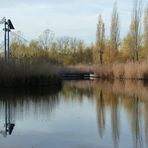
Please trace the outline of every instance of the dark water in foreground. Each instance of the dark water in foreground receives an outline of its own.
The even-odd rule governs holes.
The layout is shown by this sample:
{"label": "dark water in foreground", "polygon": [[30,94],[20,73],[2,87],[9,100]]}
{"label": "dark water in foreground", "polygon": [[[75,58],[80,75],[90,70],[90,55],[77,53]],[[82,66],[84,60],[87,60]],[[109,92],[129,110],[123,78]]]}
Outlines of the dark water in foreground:
{"label": "dark water in foreground", "polygon": [[74,81],[66,81],[62,90],[47,91],[48,89],[39,93],[38,91],[21,93],[22,92],[12,93],[12,91],[0,92],[0,148],[115,148],[136,148],[148,147],[148,87],[140,83],[118,82],[110,82]]}

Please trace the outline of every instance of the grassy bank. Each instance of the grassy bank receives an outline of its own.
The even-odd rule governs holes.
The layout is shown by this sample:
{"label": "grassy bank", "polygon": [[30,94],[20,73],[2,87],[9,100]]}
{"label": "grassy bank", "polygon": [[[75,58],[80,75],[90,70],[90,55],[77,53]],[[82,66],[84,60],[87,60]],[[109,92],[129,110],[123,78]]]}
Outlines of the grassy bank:
{"label": "grassy bank", "polygon": [[140,80],[148,80],[148,66],[147,62],[130,62],[126,63],[123,63],[125,64],[119,63],[117,63],[112,65],[102,66],[94,66],[93,68],[95,72],[98,76],[99,78],[114,79],[123,79]]}
{"label": "grassy bank", "polygon": [[58,68],[54,66],[47,64],[43,64],[37,63],[31,64],[27,63],[23,64],[6,64],[0,63],[0,87],[34,87],[49,86],[53,85],[58,86],[56,85],[61,85],[61,78],[56,74],[58,73],[57,70]]}
{"label": "grassy bank", "polygon": [[97,78],[108,79],[123,79],[140,80],[148,80],[148,64],[145,60],[145,62],[134,62],[120,63],[116,63],[109,65],[82,65],[68,66],[65,70],[69,72],[87,72],[94,73],[99,77]]}
{"label": "grassy bank", "polygon": [[130,62],[126,63],[122,64],[123,63],[117,63],[110,65],[79,65],[73,66],[61,67],[55,66],[45,62],[41,63],[37,62],[33,63],[24,63],[18,64],[14,63],[8,64],[3,64],[3,62],[0,62],[0,87],[32,87],[53,86],[61,85],[62,81],[60,74],[66,72],[89,72],[97,74],[98,78],[105,79],[120,79],[141,80],[148,80],[148,66],[147,62],[134,62],[136,63]]}

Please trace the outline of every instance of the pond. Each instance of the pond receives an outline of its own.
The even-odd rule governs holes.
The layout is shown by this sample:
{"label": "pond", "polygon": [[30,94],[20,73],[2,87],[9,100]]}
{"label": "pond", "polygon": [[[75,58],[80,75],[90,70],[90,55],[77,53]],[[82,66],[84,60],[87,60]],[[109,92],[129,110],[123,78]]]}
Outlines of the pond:
{"label": "pond", "polygon": [[0,90],[0,147],[5,148],[78,148],[126,148],[144,148],[148,147],[148,89],[147,85],[142,82],[116,81],[65,81],[61,90],[54,88],[53,89],[49,88],[38,90]]}

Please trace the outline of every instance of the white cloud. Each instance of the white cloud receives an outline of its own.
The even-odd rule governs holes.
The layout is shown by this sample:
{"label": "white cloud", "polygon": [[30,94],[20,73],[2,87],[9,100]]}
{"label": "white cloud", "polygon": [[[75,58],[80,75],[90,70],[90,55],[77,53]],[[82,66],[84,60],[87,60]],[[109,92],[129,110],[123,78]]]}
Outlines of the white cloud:
{"label": "white cloud", "polygon": [[[102,14],[106,25],[106,30],[107,36],[109,35],[110,23],[110,19],[113,5],[114,1],[104,0],[10,0],[8,1],[0,0],[0,17],[6,16],[7,18],[11,18],[17,30],[21,30],[24,34],[27,39],[37,38],[44,29],[48,28],[54,31],[57,36],[75,36],[83,39],[87,41],[91,41],[95,39],[95,35],[97,19],[99,14]],[[121,27],[121,34],[127,31],[130,21],[132,5],[132,1],[126,0],[118,0],[118,10],[120,15]],[[146,3],[146,0],[143,2]]]}

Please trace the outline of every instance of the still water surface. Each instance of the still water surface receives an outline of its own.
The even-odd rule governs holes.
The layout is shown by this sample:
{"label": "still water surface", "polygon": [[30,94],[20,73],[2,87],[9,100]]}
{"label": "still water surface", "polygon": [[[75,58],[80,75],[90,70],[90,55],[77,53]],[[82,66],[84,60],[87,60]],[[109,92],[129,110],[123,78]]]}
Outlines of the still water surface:
{"label": "still water surface", "polygon": [[146,85],[126,82],[109,82],[77,81],[68,81],[64,83],[62,90],[56,89],[53,91],[46,89],[47,90],[27,91],[19,91],[17,92],[4,90],[6,92],[0,91],[0,147],[5,148],[115,148],[143,148],[148,147],[148,89]]}

